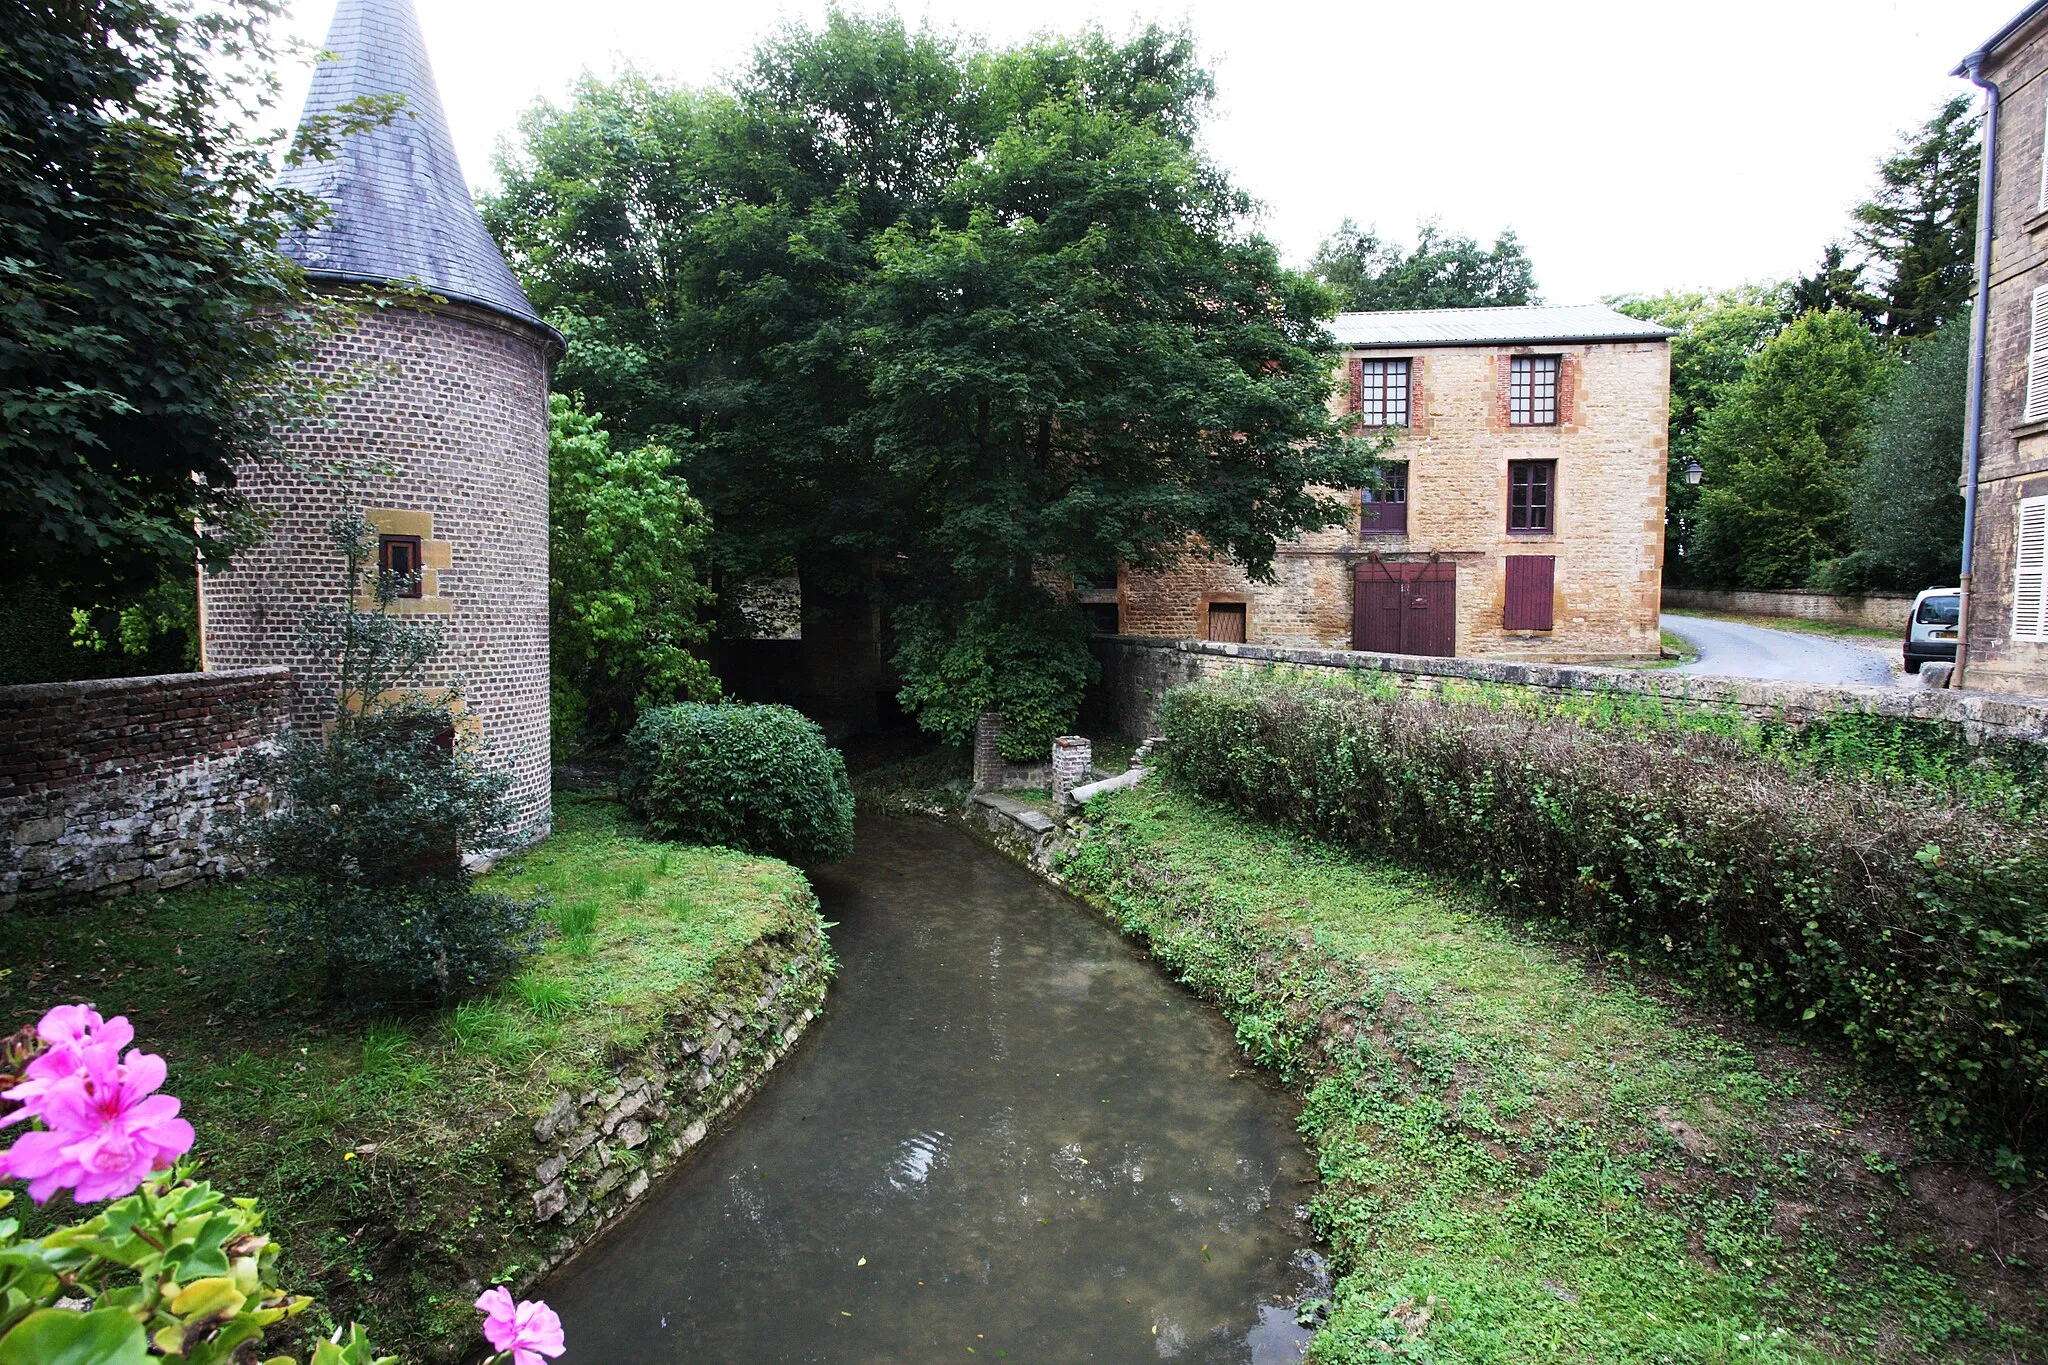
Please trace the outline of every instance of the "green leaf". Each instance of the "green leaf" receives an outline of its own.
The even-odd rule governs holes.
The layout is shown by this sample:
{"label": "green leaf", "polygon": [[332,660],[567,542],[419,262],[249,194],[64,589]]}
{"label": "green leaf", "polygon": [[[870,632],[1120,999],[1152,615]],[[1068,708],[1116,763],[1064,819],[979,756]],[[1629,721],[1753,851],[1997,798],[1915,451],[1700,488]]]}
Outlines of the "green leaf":
{"label": "green leaf", "polygon": [[0,1340],[0,1365],[150,1365],[143,1326],[124,1311],[112,1308],[85,1313],[52,1307],[32,1314]]}

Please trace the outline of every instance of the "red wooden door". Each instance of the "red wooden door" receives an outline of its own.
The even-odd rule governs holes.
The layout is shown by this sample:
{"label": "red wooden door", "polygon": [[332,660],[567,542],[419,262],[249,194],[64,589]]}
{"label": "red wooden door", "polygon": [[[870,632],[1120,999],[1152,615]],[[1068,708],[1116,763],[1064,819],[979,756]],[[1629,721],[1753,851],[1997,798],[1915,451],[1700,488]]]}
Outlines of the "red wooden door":
{"label": "red wooden door", "polygon": [[1354,648],[1367,651],[1448,657],[1455,653],[1456,573],[1453,563],[1365,563],[1354,566]]}

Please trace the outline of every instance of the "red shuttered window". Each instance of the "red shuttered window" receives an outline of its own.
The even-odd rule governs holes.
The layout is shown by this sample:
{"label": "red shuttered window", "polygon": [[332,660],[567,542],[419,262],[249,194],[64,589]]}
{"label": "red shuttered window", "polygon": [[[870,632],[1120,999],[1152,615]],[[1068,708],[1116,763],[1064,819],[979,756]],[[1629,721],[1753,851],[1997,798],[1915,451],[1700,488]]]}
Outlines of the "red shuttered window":
{"label": "red shuttered window", "polygon": [[1533,630],[1548,631],[1553,629],[1554,556],[1512,555],[1505,557],[1505,597],[1504,628],[1511,630]]}

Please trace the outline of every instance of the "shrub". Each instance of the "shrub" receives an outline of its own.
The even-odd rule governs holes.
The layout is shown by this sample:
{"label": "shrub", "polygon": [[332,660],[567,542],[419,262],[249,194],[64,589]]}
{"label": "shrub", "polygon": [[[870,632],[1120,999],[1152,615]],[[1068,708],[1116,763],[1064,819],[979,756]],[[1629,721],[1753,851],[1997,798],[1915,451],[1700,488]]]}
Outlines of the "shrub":
{"label": "shrub", "polygon": [[806,865],[831,861],[851,853],[854,805],[842,755],[828,746],[818,725],[790,708],[776,705],[682,704],[645,711],[628,737],[620,794],[659,837],[726,846]]}
{"label": "shrub", "polygon": [[2037,821],[2008,821],[1917,787],[1790,765],[1726,737],[1700,733],[1612,734],[1553,714],[1380,697],[1332,687],[1199,684],[1170,693],[1161,712],[1165,772],[1177,785],[1306,830],[1480,880],[1508,906],[1570,921],[1602,945],[1661,964],[1758,1015],[1836,1033],[1862,1059],[1899,1075],[1937,1126],[2037,1151],[2044,1147],[2034,1115],[2048,1097],[2048,834]]}
{"label": "shrub", "polygon": [[[539,904],[474,892],[461,853],[503,846],[508,822],[508,775],[482,765],[475,738],[461,722],[458,693],[422,694],[417,675],[441,644],[436,627],[388,610],[400,584],[377,575],[374,610],[345,603],[313,614],[303,630],[315,655],[333,659],[337,683],[334,715],[320,738],[290,734],[243,764],[279,795],[278,804],[247,830],[251,848],[273,878],[265,887],[281,945],[323,965],[328,992],[360,1005],[437,1004],[481,990],[508,974],[538,947]],[[330,529],[346,564],[344,584],[363,583],[376,547],[367,523],[342,518]]]}

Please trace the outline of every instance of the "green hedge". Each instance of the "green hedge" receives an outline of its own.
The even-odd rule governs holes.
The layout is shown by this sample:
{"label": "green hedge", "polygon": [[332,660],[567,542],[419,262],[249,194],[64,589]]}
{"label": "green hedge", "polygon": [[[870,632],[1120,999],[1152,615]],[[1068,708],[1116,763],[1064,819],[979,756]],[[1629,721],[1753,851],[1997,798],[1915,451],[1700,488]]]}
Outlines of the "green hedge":
{"label": "green hedge", "polygon": [[1801,769],[1705,734],[1620,735],[1552,715],[1365,694],[1338,686],[1204,683],[1169,693],[1160,716],[1167,776],[1189,790],[1324,836],[1482,881],[1513,910],[1567,919],[1604,946],[1658,962],[1760,1015],[1839,1034],[1862,1059],[1900,1074],[1936,1126],[2040,1153],[2048,1095],[2048,834],[2037,820],[2009,821],[1916,787]]}
{"label": "green hedge", "polygon": [[658,837],[733,848],[804,865],[846,857],[852,850],[854,803],[842,755],[828,746],[818,725],[789,707],[772,705],[681,704],[644,711],[627,738],[621,796]]}

